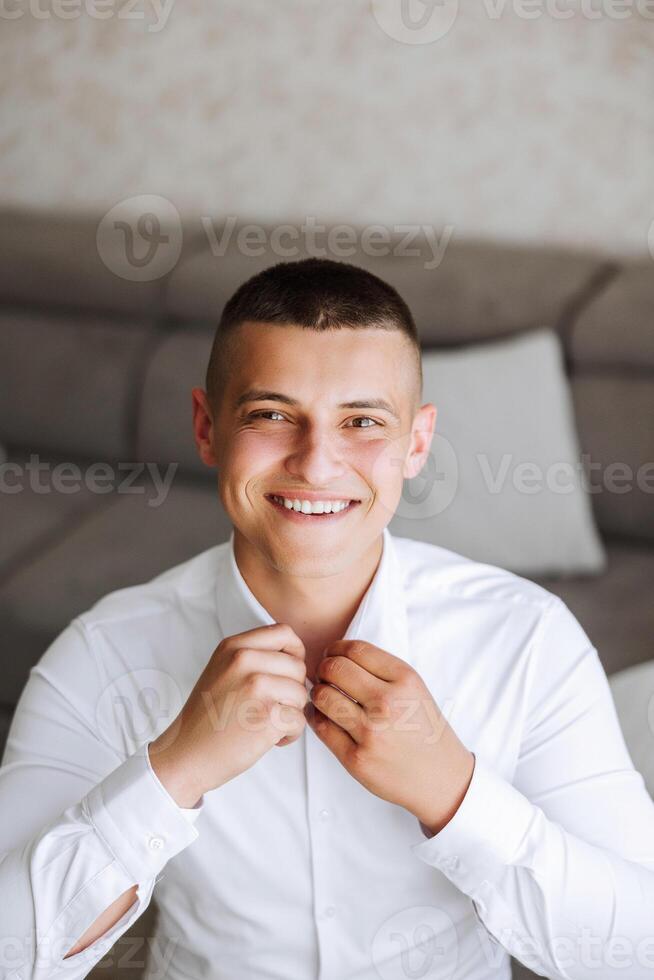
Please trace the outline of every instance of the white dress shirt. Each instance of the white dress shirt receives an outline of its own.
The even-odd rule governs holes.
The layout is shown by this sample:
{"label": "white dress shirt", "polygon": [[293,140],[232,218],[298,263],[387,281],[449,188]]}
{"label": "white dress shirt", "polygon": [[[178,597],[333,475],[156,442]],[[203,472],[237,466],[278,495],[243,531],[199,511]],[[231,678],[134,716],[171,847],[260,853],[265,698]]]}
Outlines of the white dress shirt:
{"label": "white dress shirt", "polygon": [[[174,719],[220,639],[273,621],[244,582],[234,558],[233,537],[139,586],[112,592],[70,623],[34,665],[17,707],[0,771],[0,976],[16,980],[83,978],[148,906],[154,892],[160,911],[157,936],[148,940],[147,980],[406,980],[410,978],[510,978],[509,953],[550,978],[654,977],[654,805],[627,751],[599,655],[572,614],[557,597],[526,579],[435,546],[392,535],[384,529],[382,560],[345,636],[369,641],[406,661],[419,673],[463,743],[476,755],[472,780],[459,809],[440,833],[428,839],[412,813],[378,798],[351,777],[308,725],[297,742],[272,749],[251,768],[203,797],[195,810],[180,809],[152,771],[146,746]],[[137,882],[139,900],[96,944],[64,961],[63,956],[103,910]]]}

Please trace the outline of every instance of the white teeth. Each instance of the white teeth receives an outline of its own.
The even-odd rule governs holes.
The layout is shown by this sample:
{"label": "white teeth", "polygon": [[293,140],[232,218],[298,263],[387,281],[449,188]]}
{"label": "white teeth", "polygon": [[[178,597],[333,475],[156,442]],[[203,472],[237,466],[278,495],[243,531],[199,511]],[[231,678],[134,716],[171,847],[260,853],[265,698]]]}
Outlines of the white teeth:
{"label": "white teeth", "polygon": [[350,502],[346,501],[313,501],[285,498],[273,495],[273,499],[278,503],[287,509],[291,509],[304,514],[312,514],[337,513],[345,509],[349,506]]}

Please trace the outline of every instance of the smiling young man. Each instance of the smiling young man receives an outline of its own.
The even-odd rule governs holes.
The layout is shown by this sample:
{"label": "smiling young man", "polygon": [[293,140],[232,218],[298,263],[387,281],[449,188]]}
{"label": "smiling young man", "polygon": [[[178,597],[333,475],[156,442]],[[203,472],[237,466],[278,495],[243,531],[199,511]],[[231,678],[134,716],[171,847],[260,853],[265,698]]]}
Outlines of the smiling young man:
{"label": "smiling young man", "polygon": [[304,264],[285,264],[244,285],[228,305],[216,336],[207,373],[207,391],[193,389],[196,442],[204,463],[217,467],[221,500],[234,526],[234,550],[239,570],[253,593],[276,621],[290,624],[305,644],[308,677],[314,681],[315,667],[326,644],[342,637],[374,575],[382,553],[382,532],[398,506],[405,478],[415,477],[427,459],[437,412],[433,404],[420,405],[422,382],[420,349],[411,313],[389,286],[349,265],[310,260]]}
{"label": "smiling young man", "polygon": [[[0,910],[0,931],[11,980],[83,976],[144,911],[156,890],[160,918],[146,977],[270,980],[381,980],[419,976],[481,980],[510,977],[509,953],[551,978],[646,977],[654,970],[654,806],[626,750],[604,670],[585,632],[558,598],[526,579],[417,540],[392,537],[387,528],[407,480],[419,474],[430,452],[437,407],[422,402],[419,343],[410,310],[390,285],[354,266],[322,259],[276,265],[244,283],[227,304],[217,329],[204,388],[192,390],[195,439],[201,459],[216,470],[219,496],[234,528],[229,540],[139,586],[112,593],[69,624],[33,669],[14,718],[0,775],[0,807],[11,816],[0,833],[0,892],[13,896]],[[133,726],[136,705],[147,724]]]}

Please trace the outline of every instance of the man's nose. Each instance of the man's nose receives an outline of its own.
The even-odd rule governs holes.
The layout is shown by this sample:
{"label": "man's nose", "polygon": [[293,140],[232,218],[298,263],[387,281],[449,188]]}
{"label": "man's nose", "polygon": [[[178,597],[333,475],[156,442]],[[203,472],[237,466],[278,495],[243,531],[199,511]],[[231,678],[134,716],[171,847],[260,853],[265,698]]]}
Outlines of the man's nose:
{"label": "man's nose", "polygon": [[336,439],[327,434],[324,429],[316,427],[306,428],[297,438],[286,460],[286,467],[289,473],[304,483],[307,487],[326,488],[346,472],[346,467],[343,457],[343,448]]}

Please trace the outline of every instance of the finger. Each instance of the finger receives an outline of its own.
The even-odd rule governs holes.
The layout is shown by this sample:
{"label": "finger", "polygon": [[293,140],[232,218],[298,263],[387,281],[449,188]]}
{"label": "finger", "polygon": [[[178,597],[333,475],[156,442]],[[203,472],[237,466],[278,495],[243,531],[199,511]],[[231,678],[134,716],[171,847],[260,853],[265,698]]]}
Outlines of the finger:
{"label": "finger", "polygon": [[328,684],[316,683],[311,690],[311,700],[314,706],[357,742],[361,740],[365,718],[363,709],[343,693]]}
{"label": "finger", "polygon": [[303,660],[284,652],[265,651],[249,648],[239,648],[235,655],[239,662],[242,670],[247,673],[265,673],[289,677],[303,684],[306,678],[306,666]]}
{"label": "finger", "polygon": [[275,743],[275,747],[283,747],[296,741],[300,737],[302,733],[300,733],[293,735],[288,735],[284,736],[281,740]]}
{"label": "finger", "polygon": [[389,682],[397,681],[407,669],[406,661],[374,645],[362,640],[349,640],[341,639],[335,641],[327,647],[328,656],[337,655],[346,657],[379,679]]}
{"label": "finger", "polygon": [[[306,718],[304,712],[298,709],[289,707],[285,707],[279,728],[283,735],[279,740],[275,742],[275,747],[283,747],[296,741],[300,738],[304,730],[306,723]],[[283,734],[290,730],[292,734]]]}
{"label": "finger", "polygon": [[225,638],[226,648],[231,649],[238,647],[247,647],[271,651],[282,651],[305,660],[306,651],[302,641],[288,624],[275,623],[268,626],[253,629]]}
{"label": "finger", "polygon": [[283,705],[292,706],[302,711],[309,697],[307,690],[304,684],[287,677],[275,675],[268,675],[267,682],[263,686],[265,699]]}
{"label": "finger", "polygon": [[349,658],[341,655],[327,655],[319,664],[317,670],[318,679],[326,683],[334,685],[344,693],[365,706],[379,698],[380,690],[384,688],[379,679],[364,668]]}
{"label": "finger", "polygon": [[345,762],[356,742],[348,733],[312,704],[307,707],[307,720],[311,728],[341,762]]}

